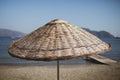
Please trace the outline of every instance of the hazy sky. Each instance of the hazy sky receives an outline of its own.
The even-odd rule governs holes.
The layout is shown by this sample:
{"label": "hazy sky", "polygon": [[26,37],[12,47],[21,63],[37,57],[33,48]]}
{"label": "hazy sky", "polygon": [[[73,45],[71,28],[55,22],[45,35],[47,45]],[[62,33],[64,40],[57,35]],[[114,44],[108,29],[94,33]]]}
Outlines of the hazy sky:
{"label": "hazy sky", "polygon": [[78,26],[88,28],[92,30],[105,30],[117,36],[119,35],[120,37],[120,0],[0,0],[0,28],[4,28],[9,29],[20,31],[26,33],[28,33],[40,27],[46,23],[52,20],[57,18],[69,21],[69,22],[74,24]]}

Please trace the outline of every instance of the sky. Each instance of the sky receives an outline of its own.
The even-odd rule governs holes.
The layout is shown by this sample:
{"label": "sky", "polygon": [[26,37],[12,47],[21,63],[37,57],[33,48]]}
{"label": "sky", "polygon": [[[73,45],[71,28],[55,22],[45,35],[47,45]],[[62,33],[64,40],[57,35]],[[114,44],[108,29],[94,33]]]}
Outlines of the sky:
{"label": "sky", "polygon": [[103,30],[107,31],[116,36],[120,36],[120,0],[0,0],[0,28],[2,28],[20,31],[20,32],[29,33],[33,31],[42,26],[48,22],[54,19],[62,19],[67,21],[71,23],[80,27],[88,28],[92,30],[96,30],[99,31]]}

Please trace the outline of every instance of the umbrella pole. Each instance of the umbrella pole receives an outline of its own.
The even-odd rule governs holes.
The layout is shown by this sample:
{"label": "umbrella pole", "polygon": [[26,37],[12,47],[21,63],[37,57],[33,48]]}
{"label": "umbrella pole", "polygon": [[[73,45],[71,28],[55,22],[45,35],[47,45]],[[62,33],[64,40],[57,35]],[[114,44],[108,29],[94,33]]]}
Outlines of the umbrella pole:
{"label": "umbrella pole", "polygon": [[57,80],[59,80],[59,60],[57,60]]}

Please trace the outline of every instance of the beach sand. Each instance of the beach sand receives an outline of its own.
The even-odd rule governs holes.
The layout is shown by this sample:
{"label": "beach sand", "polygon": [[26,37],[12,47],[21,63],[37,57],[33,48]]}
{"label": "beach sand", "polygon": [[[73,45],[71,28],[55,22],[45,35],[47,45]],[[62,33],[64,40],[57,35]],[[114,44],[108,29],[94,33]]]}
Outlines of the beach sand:
{"label": "beach sand", "polygon": [[[109,65],[99,64],[81,64],[79,65],[60,65],[60,80],[120,80],[120,64]],[[0,65],[0,80],[57,80],[56,75],[57,77],[56,72],[57,74],[56,69],[57,68],[56,65],[48,65],[42,66],[34,65],[36,66],[26,65],[28,66],[22,65]]]}

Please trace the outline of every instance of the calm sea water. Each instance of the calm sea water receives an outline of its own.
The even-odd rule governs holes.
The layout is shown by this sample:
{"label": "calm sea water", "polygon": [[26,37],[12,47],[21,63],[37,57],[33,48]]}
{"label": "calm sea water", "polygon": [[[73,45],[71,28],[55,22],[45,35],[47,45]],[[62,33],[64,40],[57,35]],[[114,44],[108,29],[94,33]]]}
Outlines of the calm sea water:
{"label": "calm sea water", "polygon": [[[30,64],[43,65],[56,64],[56,61],[47,62],[41,61],[39,61],[25,60],[13,57],[11,57],[8,53],[8,46],[12,40],[13,39],[7,38],[0,38],[0,64]],[[112,46],[112,50],[104,54],[100,54],[106,57],[110,58],[114,60],[120,61],[120,39],[101,39],[104,41],[111,44]],[[89,64],[91,62],[86,61],[81,58],[76,58],[78,59],[63,60],[59,62],[62,64],[76,64],[85,63]]]}

